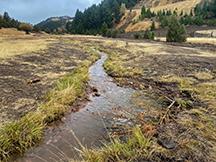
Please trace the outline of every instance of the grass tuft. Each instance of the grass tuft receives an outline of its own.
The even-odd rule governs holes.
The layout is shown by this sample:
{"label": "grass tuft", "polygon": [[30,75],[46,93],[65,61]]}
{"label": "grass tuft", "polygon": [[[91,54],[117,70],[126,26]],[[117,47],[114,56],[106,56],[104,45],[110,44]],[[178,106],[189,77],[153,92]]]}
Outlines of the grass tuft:
{"label": "grass tuft", "polygon": [[68,106],[70,106],[77,98],[78,97],[82,96],[85,91],[86,84],[88,80],[88,67],[84,66],[81,66],[75,70],[70,74],[66,76],[61,79],[56,83],[56,87],[48,94],[47,98],[47,102],[41,105],[39,109],[45,114],[46,114],[45,118],[45,122],[49,123],[58,119],[62,117],[67,110]]}
{"label": "grass tuft", "polygon": [[90,150],[87,149],[83,151],[83,154],[85,161],[92,162],[99,162],[112,161],[121,162],[126,161],[128,162],[139,159],[146,159],[150,158],[152,154],[156,151],[150,137],[145,137],[140,128],[138,127],[134,127],[131,134],[126,141],[122,141],[118,139],[115,139],[109,144],[100,149]]}
{"label": "grass tuft", "polygon": [[44,121],[43,123],[44,115],[39,112],[34,112],[36,113],[30,113],[25,116],[19,120],[7,124],[0,128],[0,158],[1,160],[5,160],[9,158],[12,154],[24,153],[27,149],[28,148],[32,146],[42,139],[43,135],[43,130],[45,126]]}

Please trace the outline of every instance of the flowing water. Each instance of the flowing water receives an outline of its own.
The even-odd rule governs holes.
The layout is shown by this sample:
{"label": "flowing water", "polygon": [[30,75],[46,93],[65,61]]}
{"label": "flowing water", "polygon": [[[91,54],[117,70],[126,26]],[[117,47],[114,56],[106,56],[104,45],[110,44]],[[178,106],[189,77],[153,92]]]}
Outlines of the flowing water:
{"label": "flowing water", "polygon": [[123,109],[132,107],[131,97],[135,90],[128,88],[123,88],[118,86],[114,83],[112,78],[108,76],[104,70],[103,65],[107,58],[107,55],[103,53],[100,53],[101,57],[95,64],[90,67],[89,72],[90,81],[89,82],[90,86],[95,87],[100,95],[91,95],[90,100],[79,112],[73,113],[65,117],[62,123],[59,124],[50,130],[46,132],[44,142],[30,150],[23,157],[16,160],[16,162],[67,162],[71,159],[78,159],[80,146],[79,141],[83,146],[90,147],[97,146],[101,145],[102,141],[107,138],[108,132],[107,134],[106,127],[114,116],[112,112],[114,108],[121,108]]}

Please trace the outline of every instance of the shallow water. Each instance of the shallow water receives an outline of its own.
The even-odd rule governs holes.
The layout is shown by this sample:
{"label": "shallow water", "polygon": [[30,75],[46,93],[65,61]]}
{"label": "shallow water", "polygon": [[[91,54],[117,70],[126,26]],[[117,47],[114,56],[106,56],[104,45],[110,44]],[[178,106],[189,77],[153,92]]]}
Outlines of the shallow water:
{"label": "shallow water", "polygon": [[131,98],[135,90],[128,88],[123,88],[118,86],[114,83],[112,78],[108,76],[104,70],[103,65],[107,58],[107,55],[103,53],[100,53],[101,57],[95,64],[90,67],[89,72],[90,81],[89,82],[90,86],[95,87],[100,95],[98,97],[91,95],[90,100],[79,112],[73,113],[65,117],[62,123],[48,131],[45,136],[44,142],[38,146],[28,151],[23,157],[16,160],[16,162],[60,162],[58,161],[66,162],[72,159],[79,159],[79,153],[78,149],[81,149],[79,142],[83,145],[87,147],[95,147],[101,145],[102,141],[107,138],[107,134],[106,127],[114,116],[113,111],[114,108],[127,109],[132,107]]}

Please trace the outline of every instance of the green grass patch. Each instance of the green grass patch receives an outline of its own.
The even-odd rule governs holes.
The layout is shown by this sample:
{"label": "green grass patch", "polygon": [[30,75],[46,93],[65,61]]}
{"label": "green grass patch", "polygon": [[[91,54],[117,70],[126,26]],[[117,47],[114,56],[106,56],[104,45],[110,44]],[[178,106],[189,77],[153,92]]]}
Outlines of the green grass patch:
{"label": "green grass patch", "polygon": [[152,138],[147,137],[146,138],[139,127],[134,127],[131,134],[126,141],[122,141],[118,139],[114,139],[111,143],[99,149],[91,149],[93,150],[85,149],[83,150],[83,154],[85,161],[90,162],[103,162],[107,161],[124,162],[130,162],[143,159],[147,160],[160,148],[155,148],[155,146],[151,139]]}
{"label": "green grass patch", "polygon": [[25,152],[28,148],[35,144],[42,139],[43,134],[43,130],[45,126],[44,121],[43,123],[44,115],[39,112],[34,112],[36,113],[30,113],[25,116],[19,120],[7,124],[0,128],[0,161],[3,160],[7,161],[6,160],[13,154],[17,154]]}
{"label": "green grass patch", "polygon": [[127,67],[124,62],[127,62],[121,58],[120,54],[116,53],[117,52],[112,52],[105,50],[105,51],[108,55],[108,59],[106,61],[104,65],[104,67],[107,73],[112,76],[122,77],[127,76],[138,76],[142,75],[143,71],[142,68],[136,67],[131,67],[127,65]]}
{"label": "green grass patch", "polygon": [[45,119],[45,123],[49,123],[58,119],[62,117],[67,110],[67,107],[74,103],[74,102],[78,96],[79,97],[83,95],[85,91],[86,84],[88,80],[88,67],[86,66],[81,66],[73,71],[71,74],[67,75],[61,79],[56,83],[56,87],[48,94],[47,98],[47,102],[41,105],[39,109],[44,114],[46,114]]}

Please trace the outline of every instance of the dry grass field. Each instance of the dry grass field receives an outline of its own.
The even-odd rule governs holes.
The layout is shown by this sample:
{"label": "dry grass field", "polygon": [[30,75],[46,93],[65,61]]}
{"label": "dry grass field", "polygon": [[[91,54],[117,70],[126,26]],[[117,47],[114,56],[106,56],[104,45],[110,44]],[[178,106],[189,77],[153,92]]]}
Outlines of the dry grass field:
{"label": "dry grass field", "polygon": [[[212,38],[202,37],[190,37],[188,38],[187,39],[187,43],[203,44],[205,44],[216,45],[216,38]],[[165,42],[166,40],[166,38],[164,37],[157,37],[154,39],[159,40]]]}
{"label": "dry grass field", "polygon": [[[22,35],[2,37],[0,46],[4,47],[0,54],[0,92],[0,117],[0,149],[0,160],[7,159],[13,154],[22,153],[42,139],[44,130],[47,124],[59,119],[69,110],[78,97],[85,96],[88,78],[88,70],[92,63],[98,59],[97,50],[104,52],[108,55],[108,59],[104,65],[106,72],[113,77],[117,85],[133,88],[139,91],[133,95],[133,102],[139,110],[130,119],[134,125],[126,129],[123,140],[116,139],[102,148],[90,150],[84,149],[83,159],[90,162],[101,161],[137,161],[146,160],[154,162],[163,160],[170,161],[184,160],[193,161],[215,161],[216,149],[215,111],[216,85],[216,59],[215,46],[210,49],[202,48],[197,42],[207,42],[215,45],[214,39],[189,38],[189,42],[196,42],[192,47],[185,44],[174,45],[163,42],[113,39],[89,36],[52,36],[42,35],[36,36]],[[127,128],[123,126],[123,130]]]}
{"label": "dry grass field", "polygon": [[15,29],[0,29],[0,59],[2,59],[18,55],[31,53],[34,52],[42,51],[48,48],[49,44],[54,42],[55,40],[55,39],[43,36],[35,38],[35,36],[31,35],[27,35],[23,32],[18,31]]}

